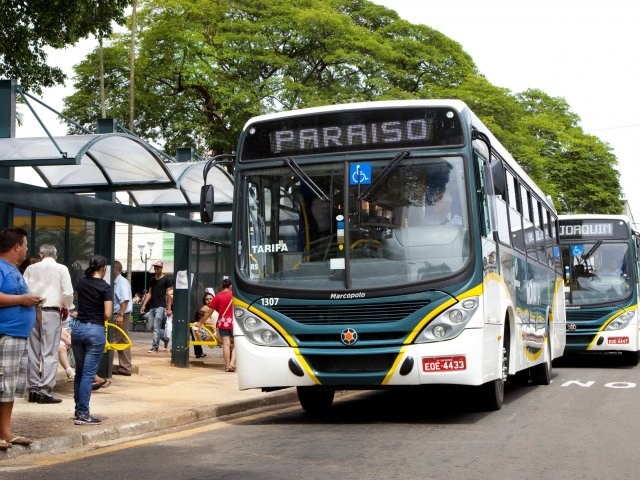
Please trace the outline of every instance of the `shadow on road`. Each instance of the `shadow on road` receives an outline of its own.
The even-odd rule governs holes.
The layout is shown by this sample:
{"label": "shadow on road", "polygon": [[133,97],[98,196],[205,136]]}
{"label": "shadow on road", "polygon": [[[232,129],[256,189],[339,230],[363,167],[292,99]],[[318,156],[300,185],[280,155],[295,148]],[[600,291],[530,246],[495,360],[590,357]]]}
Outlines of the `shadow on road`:
{"label": "shadow on road", "polygon": [[618,352],[586,353],[569,353],[565,352],[563,356],[553,361],[553,367],[568,368],[599,368],[608,369],[612,368],[629,369],[636,368],[633,366],[625,365],[622,355]]}
{"label": "shadow on road", "polygon": [[[458,424],[463,425],[474,424],[489,415],[500,414],[500,412],[488,412],[481,409],[477,391],[473,387],[449,385],[431,385],[388,390],[367,391],[344,398],[338,397],[331,410],[321,417],[307,415],[302,411],[279,416],[274,423],[285,424],[313,423],[332,424],[406,423],[417,424],[444,425]],[[535,387],[531,385],[514,385],[507,383],[505,387],[504,409],[524,395],[533,394]],[[270,422],[274,422],[273,417]]]}

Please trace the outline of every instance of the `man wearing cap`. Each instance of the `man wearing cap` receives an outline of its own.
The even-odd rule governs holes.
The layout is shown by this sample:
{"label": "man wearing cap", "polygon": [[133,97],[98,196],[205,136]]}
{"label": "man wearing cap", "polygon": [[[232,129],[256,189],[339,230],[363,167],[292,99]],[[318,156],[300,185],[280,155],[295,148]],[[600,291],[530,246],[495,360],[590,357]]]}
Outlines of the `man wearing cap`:
{"label": "man wearing cap", "polygon": [[170,293],[173,286],[171,280],[163,274],[163,262],[160,259],[153,264],[155,275],[149,280],[149,289],[145,295],[141,306],[140,313],[144,314],[148,304],[149,308],[147,330],[153,329],[153,336],[152,345],[149,352],[158,352],[160,339],[164,342],[164,348],[167,350],[169,338],[165,334],[163,324],[167,316],[171,315],[171,307],[172,297]]}

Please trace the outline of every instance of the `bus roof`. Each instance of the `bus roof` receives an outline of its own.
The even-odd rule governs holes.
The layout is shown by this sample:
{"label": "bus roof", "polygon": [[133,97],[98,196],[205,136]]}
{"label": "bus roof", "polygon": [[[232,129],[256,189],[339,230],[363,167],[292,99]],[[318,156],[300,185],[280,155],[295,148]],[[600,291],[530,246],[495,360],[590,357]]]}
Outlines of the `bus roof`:
{"label": "bus roof", "polygon": [[596,220],[600,219],[615,220],[619,220],[629,224],[631,224],[631,221],[629,217],[624,215],[597,214],[564,214],[558,216],[559,221],[566,220]]}
{"label": "bus roof", "polygon": [[541,200],[555,212],[555,208],[551,200],[534,182],[500,142],[464,102],[456,99],[432,99],[430,100],[393,100],[349,103],[307,108],[266,114],[250,118],[245,125],[243,131],[247,130],[251,124],[272,120],[293,117],[345,111],[373,109],[381,109],[412,107],[449,107],[460,113],[464,112],[470,116],[473,126],[489,137],[492,147],[517,175],[522,178],[531,189],[539,196]]}

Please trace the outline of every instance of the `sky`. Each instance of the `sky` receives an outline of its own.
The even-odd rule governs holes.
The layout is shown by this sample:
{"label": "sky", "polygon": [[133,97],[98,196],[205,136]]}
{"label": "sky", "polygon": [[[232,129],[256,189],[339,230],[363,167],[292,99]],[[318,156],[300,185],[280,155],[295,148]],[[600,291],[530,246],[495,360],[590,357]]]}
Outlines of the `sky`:
{"label": "sky", "polygon": [[[626,0],[539,0],[535,2],[522,2],[510,0],[372,0],[396,11],[400,16],[414,23],[427,25],[459,43],[473,59],[481,73],[494,85],[508,89],[515,93],[531,88],[539,89],[552,96],[565,98],[572,112],[580,116],[582,129],[609,144],[618,158],[618,168],[625,198],[629,201],[635,221],[640,223],[640,189],[636,184],[640,169],[635,167],[637,141],[640,137],[640,64],[638,50],[640,43],[640,4]],[[73,47],[49,55],[49,63],[59,66],[71,77],[74,65],[95,47],[95,40],[85,40]],[[63,97],[73,92],[71,78],[65,86],[45,90],[44,102],[60,111]],[[45,135],[30,113],[25,113],[25,127],[18,127],[18,137]],[[65,127],[57,123],[53,115],[45,115],[38,111],[53,134],[64,135]]]}
{"label": "sky", "polygon": [[640,139],[640,27],[640,5],[626,0],[538,0],[534,2],[506,0],[373,0],[395,11],[403,18],[413,23],[427,25],[459,43],[472,58],[481,73],[494,85],[508,89],[515,93],[531,88],[539,89],[552,96],[565,98],[572,112],[580,116],[582,128],[610,145],[617,157],[623,194],[630,204],[634,220],[640,225],[640,170],[635,163],[640,157],[637,146]]}

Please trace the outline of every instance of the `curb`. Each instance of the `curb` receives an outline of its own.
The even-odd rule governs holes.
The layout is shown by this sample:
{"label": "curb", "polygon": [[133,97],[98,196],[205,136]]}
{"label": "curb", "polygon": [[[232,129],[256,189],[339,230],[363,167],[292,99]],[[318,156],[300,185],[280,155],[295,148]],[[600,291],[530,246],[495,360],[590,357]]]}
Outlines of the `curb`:
{"label": "curb", "polygon": [[66,453],[73,449],[103,442],[111,441],[126,437],[155,432],[234,414],[241,413],[269,406],[296,403],[298,399],[295,389],[287,389],[286,391],[274,392],[263,397],[219,404],[204,408],[192,409],[165,415],[149,420],[125,423],[110,426],[97,430],[85,430],[93,427],[78,427],[78,433],[59,437],[50,437],[35,441],[28,447],[16,446],[4,451],[0,451],[0,465],[3,461],[32,454],[49,453],[55,454]]}

